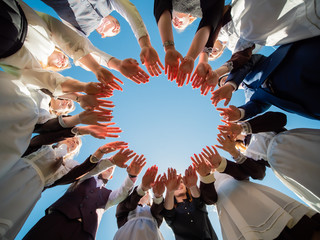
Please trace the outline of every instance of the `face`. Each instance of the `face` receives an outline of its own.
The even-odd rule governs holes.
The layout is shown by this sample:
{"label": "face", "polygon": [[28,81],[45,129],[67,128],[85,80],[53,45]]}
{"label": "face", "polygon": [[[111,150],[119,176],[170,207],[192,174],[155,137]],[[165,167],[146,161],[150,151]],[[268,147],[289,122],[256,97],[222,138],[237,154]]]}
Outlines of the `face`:
{"label": "face", "polygon": [[51,107],[54,112],[64,114],[70,112],[71,112],[74,107],[74,104],[72,100],[66,99],[56,99],[52,98],[50,104]]}
{"label": "face", "polygon": [[182,13],[174,11],[172,13],[172,22],[174,27],[178,29],[184,29],[189,25],[190,21],[190,15],[186,13]]}
{"label": "face", "polygon": [[102,38],[115,36],[116,35],[120,32],[120,25],[117,19],[110,15],[108,16],[103,18],[100,24],[96,30],[100,34]]}
{"label": "face", "polygon": [[67,145],[67,149],[68,153],[69,153],[75,150],[80,143],[79,142],[78,138],[74,137],[72,138],[68,138],[64,140],[59,142],[60,146],[61,144],[65,144]]}
{"label": "face", "polygon": [[48,66],[50,67],[54,67],[59,69],[63,69],[67,67],[69,64],[69,60],[67,56],[63,53],[61,51],[55,50],[54,51],[48,58]]}
{"label": "face", "polygon": [[150,198],[149,191],[147,191],[145,195],[140,199],[139,204],[144,205],[148,205],[150,202]]}
{"label": "face", "polygon": [[186,190],[187,191],[185,186],[183,182],[181,181],[178,189],[174,192],[174,196],[176,197],[183,196],[186,194]]}

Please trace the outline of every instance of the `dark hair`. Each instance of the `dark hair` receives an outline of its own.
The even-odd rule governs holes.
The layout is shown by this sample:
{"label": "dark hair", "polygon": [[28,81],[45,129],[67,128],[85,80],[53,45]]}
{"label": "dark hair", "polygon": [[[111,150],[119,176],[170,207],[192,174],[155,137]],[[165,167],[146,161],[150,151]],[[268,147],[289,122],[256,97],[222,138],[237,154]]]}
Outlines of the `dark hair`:
{"label": "dark hair", "polygon": [[[191,191],[187,188],[186,187],[186,192],[187,200],[190,202],[192,202],[193,199],[192,198]],[[175,209],[178,203],[176,199],[176,197],[174,197],[174,207]]]}

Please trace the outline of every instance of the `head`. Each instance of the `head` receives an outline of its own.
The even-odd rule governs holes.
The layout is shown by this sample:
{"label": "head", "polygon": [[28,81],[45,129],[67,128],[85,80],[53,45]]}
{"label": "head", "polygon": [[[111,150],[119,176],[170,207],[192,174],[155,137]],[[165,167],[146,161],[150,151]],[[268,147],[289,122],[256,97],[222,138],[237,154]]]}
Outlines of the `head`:
{"label": "head", "polygon": [[182,202],[185,198],[186,199],[190,202],[192,201],[192,197],[190,191],[184,184],[182,180],[181,181],[179,188],[174,192],[174,197],[175,207],[178,202]]}
{"label": "head", "polygon": [[97,29],[96,30],[101,36],[103,38],[108,37],[112,37],[116,35],[120,32],[120,24],[117,19],[110,15],[108,15],[102,19]]}
{"label": "head", "polygon": [[50,56],[49,56],[46,64],[42,63],[42,67],[47,70],[58,71],[60,71],[69,68],[70,66],[69,58],[60,50],[57,48],[55,48],[55,49]]}
{"label": "head", "polygon": [[50,111],[56,115],[58,116],[62,115],[66,115],[71,112],[75,110],[75,105],[73,101],[68,99],[51,98],[50,107]]}
{"label": "head", "polygon": [[229,75],[229,73],[225,74],[223,74],[223,75],[219,77],[218,82],[218,86],[220,87],[224,85]]}
{"label": "head", "polygon": [[183,13],[173,10],[172,13],[172,23],[175,29],[182,31],[193,22],[196,18],[191,15],[187,13]]}
{"label": "head", "polygon": [[59,142],[58,145],[59,146],[63,144],[66,144],[67,148],[67,155],[64,156],[64,159],[68,158],[72,158],[77,154],[79,153],[82,143],[81,139],[80,138],[75,136],[75,137],[65,139],[65,140]]}
{"label": "head", "polygon": [[100,173],[98,177],[106,182],[109,180],[111,180],[113,178],[113,174],[115,169],[115,166],[113,166],[106,169],[106,170]]}
{"label": "head", "polygon": [[209,60],[212,61],[218,59],[223,53],[226,47],[226,44],[225,44],[219,40],[216,40],[212,49],[211,53],[209,55]]}

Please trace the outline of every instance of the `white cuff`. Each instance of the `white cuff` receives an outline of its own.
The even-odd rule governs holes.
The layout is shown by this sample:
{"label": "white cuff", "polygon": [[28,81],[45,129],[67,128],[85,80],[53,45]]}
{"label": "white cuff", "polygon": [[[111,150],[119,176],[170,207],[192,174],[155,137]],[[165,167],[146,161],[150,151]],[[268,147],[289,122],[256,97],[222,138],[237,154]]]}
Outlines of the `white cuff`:
{"label": "white cuff", "polygon": [[243,154],[239,152],[239,156],[236,158],[233,159],[237,162],[235,163],[242,164],[247,158],[247,157],[243,155]]}
{"label": "white cuff", "polygon": [[59,115],[61,116],[58,116],[58,121],[61,126],[61,127],[65,128],[69,128],[68,127],[65,123],[63,119],[63,116]]}
{"label": "white cuff", "polygon": [[246,122],[240,122],[242,123],[237,123],[242,127],[242,131],[241,134],[244,135],[252,134],[252,129],[250,123]]}
{"label": "white cuff", "polygon": [[220,165],[215,169],[219,172],[224,172],[227,166],[227,162],[225,158],[224,157],[220,157],[222,158]]}
{"label": "white cuff", "polygon": [[163,200],[164,199],[163,196],[159,197],[160,198],[153,197],[153,203],[158,204],[160,204]]}
{"label": "white cuff", "polygon": [[237,108],[240,110],[240,120],[244,118],[245,114],[245,110],[241,108]]}
{"label": "white cuff", "polygon": [[140,184],[137,188],[137,192],[139,196],[144,196],[146,193],[146,191],[142,190],[142,185]]}
{"label": "white cuff", "polygon": [[200,181],[206,184],[209,184],[216,181],[215,180],[213,173],[210,173],[209,175],[202,177],[204,176],[200,176]]}

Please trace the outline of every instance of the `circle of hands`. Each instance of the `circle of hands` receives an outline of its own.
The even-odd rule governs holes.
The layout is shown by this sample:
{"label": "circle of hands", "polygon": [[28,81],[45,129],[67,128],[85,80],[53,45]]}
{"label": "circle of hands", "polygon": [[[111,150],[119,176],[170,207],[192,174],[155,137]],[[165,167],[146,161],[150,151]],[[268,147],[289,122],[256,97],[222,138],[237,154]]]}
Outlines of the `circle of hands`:
{"label": "circle of hands", "polygon": [[[222,160],[216,148],[220,148],[234,155],[239,154],[235,147],[235,140],[242,130],[240,126],[232,122],[240,119],[241,114],[239,109],[232,105],[227,108],[217,108],[224,120],[225,125],[218,125],[219,132],[217,140],[220,145],[210,146],[206,146],[200,154],[195,154],[191,158],[192,164],[185,171],[184,176],[177,174],[176,170],[172,168],[168,168],[167,173],[157,175],[158,167],[155,165],[147,169],[142,179],[142,189],[145,191],[152,189],[155,197],[161,197],[164,191],[172,192],[178,189],[182,181],[188,189],[197,188],[198,175],[204,177],[216,170],[219,166]],[[188,56],[184,57],[174,49],[167,49],[165,57],[165,67],[160,61],[157,53],[151,46],[142,48],[140,56],[141,63],[146,67],[151,76],[160,76],[162,68],[170,81],[176,81],[178,87],[182,87],[186,81],[187,86],[190,82],[194,89],[199,88],[202,95],[207,95],[210,91],[212,94],[212,104],[216,107],[221,100],[225,100],[224,106],[227,106],[231,99],[233,90],[232,85],[225,85],[216,90],[214,90],[218,82],[219,76],[211,67],[207,62],[199,62],[194,71],[194,59]],[[112,126],[116,123],[110,122],[113,118],[111,109],[114,108],[113,102],[102,98],[112,97],[114,90],[124,91],[119,84],[123,84],[123,82],[106,69],[102,67],[95,72],[95,74],[100,83],[91,82],[86,84],[84,94],[78,95],[78,101],[80,105],[85,111],[79,114],[80,122],[89,126],[78,127],[80,134],[89,134],[96,138],[104,139],[107,137],[118,138],[118,133],[122,132],[120,128]],[[146,164],[146,160],[144,155],[138,155],[131,150],[127,149],[128,143],[120,141],[116,141],[103,145],[98,149],[102,155],[118,150],[120,151],[110,159],[116,166],[127,169],[128,174],[132,176],[138,176]],[[144,71],[140,67],[138,62],[135,59],[129,58],[121,61],[119,71],[127,78],[138,84],[149,82],[150,76]],[[129,165],[126,164],[132,157],[133,159]]]}

